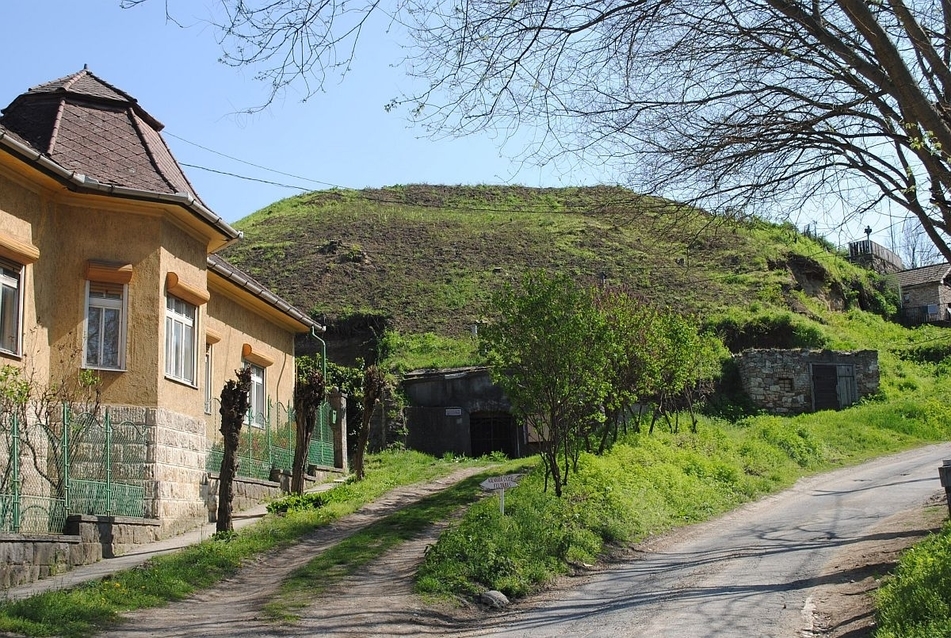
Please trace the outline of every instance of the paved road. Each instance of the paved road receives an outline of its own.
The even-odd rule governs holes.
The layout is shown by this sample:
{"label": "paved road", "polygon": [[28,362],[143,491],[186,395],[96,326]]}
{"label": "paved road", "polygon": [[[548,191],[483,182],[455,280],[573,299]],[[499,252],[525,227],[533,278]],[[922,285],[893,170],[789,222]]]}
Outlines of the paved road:
{"label": "paved road", "polygon": [[688,637],[800,637],[808,624],[810,588],[822,582],[815,577],[842,548],[873,536],[873,528],[885,518],[922,503],[941,489],[936,472],[943,458],[951,458],[951,444],[924,448],[800,481],[794,488],[657,543],[639,559],[592,576],[578,587],[557,593],[543,605],[506,615],[471,635],[543,637],[585,636]]}

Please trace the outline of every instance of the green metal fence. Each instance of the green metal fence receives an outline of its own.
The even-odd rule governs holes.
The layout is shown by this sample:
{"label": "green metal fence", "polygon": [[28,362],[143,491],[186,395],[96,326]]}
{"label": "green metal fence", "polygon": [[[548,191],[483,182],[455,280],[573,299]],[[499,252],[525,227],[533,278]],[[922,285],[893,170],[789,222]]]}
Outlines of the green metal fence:
{"label": "green metal fence", "polygon": [[[296,430],[293,407],[269,401],[265,414],[254,419],[249,416],[242,428],[238,454],[238,476],[265,480],[269,479],[273,469],[289,473],[292,469],[296,436]],[[325,402],[319,410],[317,423],[308,451],[307,465],[332,467],[334,463],[334,443],[331,425],[332,417],[330,404]],[[219,431],[207,456],[206,470],[213,472],[220,472],[223,453],[223,441]],[[218,415],[218,403],[212,409]]]}
{"label": "green metal fence", "polygon": [[60,418],[41,421],[16,412],[0,414],[0,532],[39,533],[62,533],[68,513],[107,515],[143,516],[145,511],[145,452],[147,444],[144,427],[130,423],[113,424],[107,409],[101,418],[90,415],[74,415],[64,406]]}
{"label": "green metal fence", "polygon": [[145,514],[145,491],[144,470],[146,461],[147,441],[144,427],[128,421],[113,423],[107,410],[104,420],[90,419],[82,428],[75,428],[68,461],[69,472],[66,492],[67,508],[70,513],[115,515],[141,517]]}

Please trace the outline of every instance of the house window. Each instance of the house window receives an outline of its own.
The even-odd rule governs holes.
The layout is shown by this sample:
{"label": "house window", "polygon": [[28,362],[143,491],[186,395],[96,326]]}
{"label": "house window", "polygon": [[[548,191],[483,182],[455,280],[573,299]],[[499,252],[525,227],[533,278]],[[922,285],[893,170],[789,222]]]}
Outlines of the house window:
{"label": "house window", "polygon": [[21,277],[22,267],[16,264],[0,260],[0,351],[16,355],[20,354],[20,341],[22,318],[22,281]]}
{"label": "house window", "polygon": [[125,364],[126,316],[127,285],[123,284],[91,281],[87,281],[87,293],[84,360],[86,368],[122,370]]}
{"label": "house window", "polygon": [[166,295],[166,324],[165,373],[166,377],[192,385],[196,387],[196,327],[197,307],[182,300],[172,295]]}
{"label": "house window", "polygon": [[793,392],[793,378],[779,378],[778,383],[779,389],[784,392]]}
{"label": "house window", "polygon": [[212,359],[212,343],[206,343],[205,351],[204,370],[204,410],[206,414],[212,414],[213,403],[212,380],[213,376]]}
{"label": "house window", "polygon": [[250,403],[247,420],[250,425],[258,427],[264,427],[266,423],[266,406],[265,383],[265,368],[251,363],[246,363],[251,372],[251,387],[249,395]]}

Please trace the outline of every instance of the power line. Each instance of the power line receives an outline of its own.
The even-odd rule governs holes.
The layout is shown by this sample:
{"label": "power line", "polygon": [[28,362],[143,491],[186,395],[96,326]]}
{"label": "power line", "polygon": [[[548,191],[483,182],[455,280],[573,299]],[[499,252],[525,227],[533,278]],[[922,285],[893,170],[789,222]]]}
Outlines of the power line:
{"label": "power line", "polygon": [[[169,136],[200,149],[228,159],[234,161],[256,168],[295,179],[322,185],[334,188],[339,188],[341,186],[310,178],[289,173],[268,167],[235,157],[186,139],[173,133],[165,133]],[[199,166],[185,165],[213,172],[217,172],[242,179],[254,181],[264,181],[254,178],[252,178]],[[291,188],[301,188],[292,185]],[[277,185],[284,185],[275,183]]]}
{"label": "power line", "polygon": [[262,183],[275,186],[307,192],[311,191],[310,188],[287,184],[270,180],[252,177],[221,170],[193,164],[181,162],[180,165],[186,167],[214,173],[247,181]]}

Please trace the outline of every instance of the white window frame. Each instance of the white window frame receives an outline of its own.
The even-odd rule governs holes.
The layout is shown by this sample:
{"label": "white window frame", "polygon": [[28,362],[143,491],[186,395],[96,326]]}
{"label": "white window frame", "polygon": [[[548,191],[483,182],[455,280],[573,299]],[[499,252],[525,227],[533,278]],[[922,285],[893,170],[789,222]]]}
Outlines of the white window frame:
{"label": "white window frame", "polygon": [[206,342],[205,347],[205,356],[204,361],[205,365],[204,372],[204,392],[205,414],[213,414],[213,394],[212,390],[213,380],[213,344]]}
{"label": "white window frame", "polygon": [[[165,316],[165,378],[197,388],[198,365],[197,338],[199,331],[199,307],[171,294],[166,293]],[[173,337],[177,326],[181,326],[183,337],[178,345],[181,351],[176,351]],[[181,304],[186,310],[190,309],[194,312],[191,317],[177,309],[176,304]]]}
{"label": "white window frame", "polygon": [[262,366],[246,361],[245,360],[244,365],[251,369],[251,387],[249,393],[249,407],[246,421],[250,426],[261,428],[265,427],[267,418],[266,412],[267,408],[266,381],[266,368]]}
{"label": "white window frame", "polygon": [[[16,306],[12,311],[14,324],[11,336],[15,342],[9,346],[0,339],[0,352],[10,355],[18,356],[22,354],[23,313],[24,299],[24,279],[23,275],[25,267],[21,264],[0,259],[0,290],[13,289],[15,293],[15,302]],[[0,327],[7,321],[7,313],[11,311],[3,305],[2,296],[0,296]]]}
{"label": "white window frame", "polygon": [[[83,364],[86,369],[117,371],[125,371],[126,362],[127,327],[128,305],[128,284],[110,284],[86,280],[85,288],[84,325],[83,350]],[[106,365],[101,362],[89,362],[90,350],[89,346],[90,334],[90,308],[97,308],[103,310],[118,310],[120,314],[119,321],[119,330],[116,343],[117,359],[115,365]],[[120,299],[112,299],[101,297],[91,297],[91,290],[93,286],[104,286],[120,292]],[[100,360],[102,351],[103,340],[100,338]]]}

